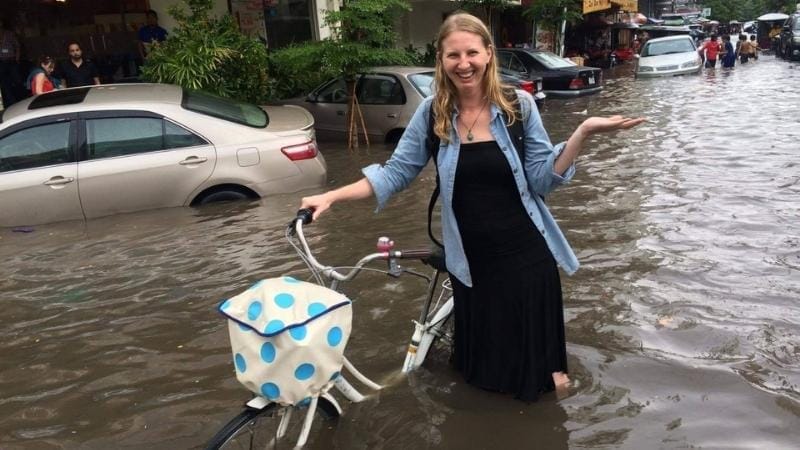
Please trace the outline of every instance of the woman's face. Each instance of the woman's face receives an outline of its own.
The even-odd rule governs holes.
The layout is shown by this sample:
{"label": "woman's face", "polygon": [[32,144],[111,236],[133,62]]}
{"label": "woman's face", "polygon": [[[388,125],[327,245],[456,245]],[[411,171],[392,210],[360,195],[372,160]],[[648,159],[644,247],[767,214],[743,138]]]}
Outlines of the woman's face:
{"label": "woman's face", "polygon": [[54,63],[52,62],[48,62],[50,63],[44,63],[41,65],[42,67],[48,75],[52,73],[54,70]]}
{"label": "woman's face", "polygon": [[484,76],[489,63],[493,56],[492,49],[486,47],[479,35],[462,31],[457,31],[448,35],[442,42],[441,56],[444,72],[460,93],[482,88]]}

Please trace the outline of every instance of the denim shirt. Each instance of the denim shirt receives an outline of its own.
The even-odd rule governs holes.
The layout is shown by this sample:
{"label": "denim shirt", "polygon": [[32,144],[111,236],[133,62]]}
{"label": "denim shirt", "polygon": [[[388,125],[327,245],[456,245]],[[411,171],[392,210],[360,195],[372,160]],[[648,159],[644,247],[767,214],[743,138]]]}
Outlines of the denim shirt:
{"label": "denim shirt", "polygon": [[[541,198],[574,176],[575,168],[573,163],[562,176],[554,172],[554,161],[564,148],[565,142],[553,147],[544,128],[533,98],[526,92],[518,90],[524,126],[525,140],[524,169],[509,134],[500,109],[495,104],[491,105],[490,131],[509,163],[524,207],[533,224],[543,236],[556,262],[569,274],[575,273],[579,265],[577,259],[563,234]],[[361,170],[370,183],[376,197],[378,205],[376,212],[383,208],[390,196],[406,188],[426,165],[431,156],[425,144],[428,130],[430,107],[433,98],[429,97],[423,101],[414,114],[390,159],[382,166],[376,163]],[[449,143],[441,142],[437,160],[440,180],[442,208],[441,214],[443,242],[446,250],[446,264],[449,273],[467,286],[472,286],[471,276],[452,204],[457,163],[459,159],[460,141],[457,132],[452,128]],[[456,124],[459,113],[457,109],[453,114],[451,123]]]}

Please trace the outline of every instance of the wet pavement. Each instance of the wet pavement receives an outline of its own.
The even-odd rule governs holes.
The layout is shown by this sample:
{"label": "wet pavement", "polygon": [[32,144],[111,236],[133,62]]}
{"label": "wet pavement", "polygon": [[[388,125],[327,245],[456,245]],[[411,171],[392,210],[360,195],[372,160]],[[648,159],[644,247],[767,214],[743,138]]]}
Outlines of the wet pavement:
{"label": "wet pavement", "polygon": [[[634,81],[627,65],[606,73],[606,90],[592,97],[547,101],[542,116],[553,140],[563,140],[587,115],[645,115],[651,122],[635,130],[593,139],[583,151],[575,180],[547,200],[583,266],[575,276],[563,278],[570,371],[578,386],[563,400],[550,393],[532,405],[469,387],[441,360],[407,377],[397,375],[425,288],[415,279],[366,274],[346,288],[357,304],[348,355],[363,372],[388,386],[362,404],[345,404],[345,416],[315,434],[309,448],[733,448],[795,448],[800,440],[800,183],[798,108],[800,100],[800,65],[764,56],[756,63],[679,78]],[[285,274],[304,275],[299,261],[283,238],[283,228],[296,209],[299,193],[196,210],[179,208],[37,227],[29,234],[0,229],[0,323],[0,446],[4,448],[192,448],[200,446],[250,397],[234,378],[226,325],[214,306],[261,278]],[[372,250],[376,237],[388,233],[403,247],[426,243],[426,207],[434,176],[430,166],[410,189],[392,200],[388,210],[374,216],[372,201],[340,205],[307,231],[321,261],[347,265]],[[387,158],[390,150],[376,147],[350,154],[339,144],[322,144],[330,169],[331,187],[358,179],[360,166]]]}

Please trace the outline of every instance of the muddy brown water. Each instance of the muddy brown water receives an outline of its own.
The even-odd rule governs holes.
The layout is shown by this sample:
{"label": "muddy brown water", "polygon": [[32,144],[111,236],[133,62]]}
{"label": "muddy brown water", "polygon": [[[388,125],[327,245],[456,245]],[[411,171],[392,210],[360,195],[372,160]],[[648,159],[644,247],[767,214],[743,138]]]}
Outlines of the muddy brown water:
{"label": "muddy brown water", "polygon": [[[345,404],[345,416],[313,436],[309,448],[734,448],[797,448],[800,437],[800,121],[800,65],[764,56],[756,64],[673,79],[634,80],[625,66],[606,73],[606,90],[593,97],[548,101],[542,114],[552,140],[561,140],[588,115],[645,115],[651,122],[635,130],[592,140],[579,158],[577,178],[547,201],[583,264],[578,274],[564,279],[569,365],[577,385],[564,400],[550,393],[532,405],[467,386],[445,363],[434,363],[407,377],[398,374],[424,289],[417,280],[366,273],[346,290],[356,300],[354,332],[347,353],[362,371],[387,386],[362,404]],[[250,396],[235,380],[225,323],[214,306],[261,278],[286,274],[304,276],[303,266],[283,238],[283,227],[297,208],[300,193],[198,210],[179,208],[35,227],[31,234],[0,230],[0,448],[193,448],[201,446]],[[340,205],[307,231],[321,261],[347,265],[372,250],[376,238],[387,233],[403,247],[425,243],[425,208],[434,176],[430,166],[410,189],[392,200],[388,209],[375,216],[373,201]],[[330,187],[356,180],[361,166],[386,159],[389,150],[379,146],[352,154],[334,142],[321,144],[330,167]]]}

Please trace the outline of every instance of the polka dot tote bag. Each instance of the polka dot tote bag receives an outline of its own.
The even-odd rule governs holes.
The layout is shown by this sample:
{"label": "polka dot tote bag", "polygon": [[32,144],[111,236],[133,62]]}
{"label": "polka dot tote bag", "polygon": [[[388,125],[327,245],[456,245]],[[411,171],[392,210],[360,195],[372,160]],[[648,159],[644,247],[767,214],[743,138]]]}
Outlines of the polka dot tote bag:
{"label": "polka dot tote bag", "polygon": [[229,319],[229,331],[237,379],[252,392],[283,405],[294,405],[326,392],[340,372],[344,358],[343,352],[350,334],[352,317],[351,301],[340,293],[316,284],[299,281],[289,276],[262,280],[244,292],[219,304],[218,310]]}

